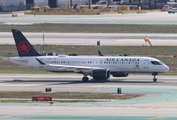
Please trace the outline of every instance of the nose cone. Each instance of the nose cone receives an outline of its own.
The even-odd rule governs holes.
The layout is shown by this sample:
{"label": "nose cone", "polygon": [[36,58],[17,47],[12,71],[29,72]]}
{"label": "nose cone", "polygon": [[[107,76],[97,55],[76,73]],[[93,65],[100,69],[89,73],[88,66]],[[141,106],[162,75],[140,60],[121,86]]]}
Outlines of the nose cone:
{"label": "nose cone", "polygon": [[167,72],[171,69],[166,65],[164,65],[163,70],[163,72]]}

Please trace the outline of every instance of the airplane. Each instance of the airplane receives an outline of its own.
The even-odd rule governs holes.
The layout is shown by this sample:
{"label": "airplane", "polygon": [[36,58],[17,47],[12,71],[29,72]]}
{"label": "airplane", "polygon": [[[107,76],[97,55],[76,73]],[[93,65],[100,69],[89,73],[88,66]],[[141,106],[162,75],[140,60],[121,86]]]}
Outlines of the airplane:
{"label": "airplane", "polygon": [[103,57],[97,56],[48,56],[44,56],[38,53],[26,38],[21,32],[20,30],[16,29],[12,29],[12,32],[16,46],[18,53],[19,57],[11,57],[10,56],[9,61],[16,64],[33,68],[52,72],[73,72],[83,74],[82,82],[86,82],[90,79],[86,76],[91,76],[96,81],[109,79],[111,75],[114,77],[126,77],[129,75],[126,73],[150,73],[154,76],[153,81],[156,82],[157,80],[156,75],[158,75],[158,73],[161,73],[169,71],[169,67],[159,60],[151,57],[142,57],[132,56],[134,57],[126,56],[101,56]]}
{"label": "airplane", "polygon": [[104,56],[100,50],[98,50],[98,55],[100,56]]}

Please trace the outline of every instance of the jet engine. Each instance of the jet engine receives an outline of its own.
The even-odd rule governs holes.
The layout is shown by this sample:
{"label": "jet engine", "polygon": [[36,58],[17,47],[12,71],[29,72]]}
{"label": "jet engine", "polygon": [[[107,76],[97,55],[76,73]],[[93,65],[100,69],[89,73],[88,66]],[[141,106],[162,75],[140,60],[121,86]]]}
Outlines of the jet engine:
{"label": "jet engine", "polygon": [[111,73],[113,77],[126,77],[130,74],[127,73],[120,72],[116,73]]}
{"label": "jet engine", "polygon": [[110,71],[107,69],[95,69],[97,70],[93,70],[91,74],[91,76],[94,78],[92,79],[99,80],[104,80],[109,79],[110,75]]}

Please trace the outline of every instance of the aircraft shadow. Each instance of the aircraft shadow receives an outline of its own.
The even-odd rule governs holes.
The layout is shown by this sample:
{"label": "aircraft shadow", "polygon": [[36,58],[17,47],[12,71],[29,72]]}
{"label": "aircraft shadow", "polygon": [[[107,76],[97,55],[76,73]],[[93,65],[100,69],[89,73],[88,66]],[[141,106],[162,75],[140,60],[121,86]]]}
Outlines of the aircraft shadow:
{"label": "aircraft shadow", "polygon": [[163,82],[158,82],[158,81],[155,83],[151,80],[130,80],[132,81],[125,79],[121,79],[117,80],[113,79],[112,81],[112,79],[108,80],[104,80],[96,81],[92,79],[87,82],[83,82],[83,81],[77,79],[67,80],[61,80],[63,79],[59,80],[54,79],[48,80],[37,80],[33,79],[29,80],[15,79],[14,80],[10,80],[2,81],[0,83],[38,83],[36,82],[42,83],[42,82],[46,83],[53,82],[51,83],[55,82],[56,83],[50,85],[57,85],[72,84],[82,84],[97,83],[129,83],[133,84],[140,83],[152,83],[157,84],[157,83],[161,83]]}

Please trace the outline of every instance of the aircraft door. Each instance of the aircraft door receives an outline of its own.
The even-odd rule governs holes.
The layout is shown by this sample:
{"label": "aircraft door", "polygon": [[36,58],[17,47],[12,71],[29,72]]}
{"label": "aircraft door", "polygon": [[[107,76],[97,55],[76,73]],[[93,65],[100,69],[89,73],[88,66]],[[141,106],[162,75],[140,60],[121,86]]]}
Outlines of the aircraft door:
{"label": "aircraft door", "polygon": [[148,69],[149,67],[149,60],[144,60],[144,66],[143,64],[144,69]]}
{"label": "aircraft door", "polygon": [[103,60],[100,60],[100,65],[103,65]]}

